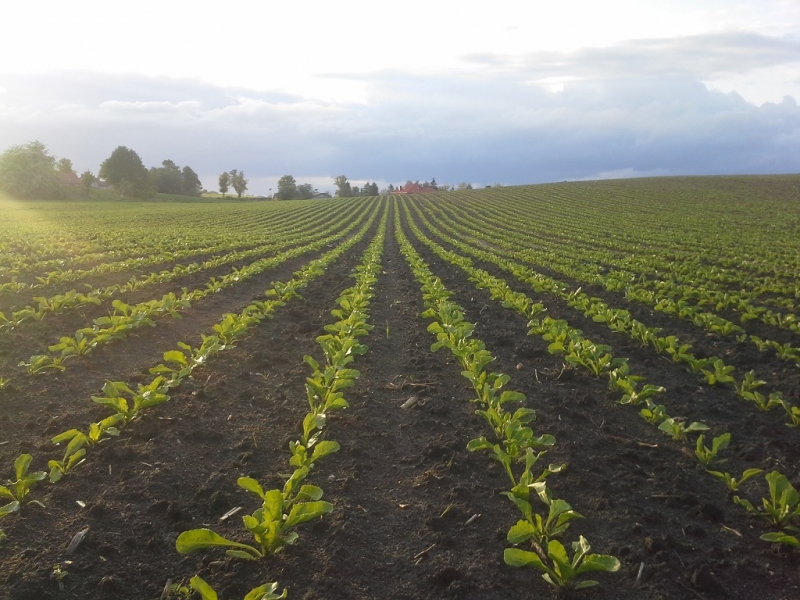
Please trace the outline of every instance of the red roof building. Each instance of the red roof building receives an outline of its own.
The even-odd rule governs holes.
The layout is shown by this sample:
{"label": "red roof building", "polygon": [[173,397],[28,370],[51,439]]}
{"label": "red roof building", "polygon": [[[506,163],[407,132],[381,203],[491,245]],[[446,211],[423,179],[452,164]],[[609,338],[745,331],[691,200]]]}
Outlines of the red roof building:
{"label": "red roof building", "polygon": [[418,184],[414,183],[407,184],[409,185],[399,187],[391,193],[398,194],[416,194],[435,193],[439,191],[437,188],[429,187],[424,187]]}

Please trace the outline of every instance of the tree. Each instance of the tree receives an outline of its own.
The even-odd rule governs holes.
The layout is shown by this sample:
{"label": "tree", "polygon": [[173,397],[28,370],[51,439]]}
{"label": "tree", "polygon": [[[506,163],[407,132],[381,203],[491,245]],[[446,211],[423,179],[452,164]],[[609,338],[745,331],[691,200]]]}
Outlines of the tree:
{"label": "tree", "polygon": [[460,190],[469,190],[473,189],[472,185],[470,183],[462,182],[457,185],[457,189]]}
{"label": "tree", "polygon": [[154,167],[149,170],[149,174],[152,185],[156,192],[161,193],[181,195],[184,191],[184,179],[180,167],[171,160],[168,159],[163,161],[161,167]]}
{"label": "tree", "polygon": [[191,196],[199,196],[202,192],[202,184],[197,174],[188,166],[184,166],[182,170],[183,188],[183,194]]}
{"label": "tree", "polygon": [[313,198],[315,191],[311,184],[305,183],[297,186],[297,197],[301,199],[309,199]]}
{"label": "tree", "polygon": [[0,188],[10,194],[24,198],[46,198],[56,196],[59,190],[54,157],[47,152],[45,145],[38,141],[34,141],[27,144],[13,146],[0,155]]}
{"label": "tree", "polygon": [[239,172],[239,171],[235,169],[230,171],[230,183],[236,192],[238,197],[241,198],[242,194],[247,190],[247,186],[248,182],[243,175],[245,175],[243,171]]}
{"label": "tree", "polygon": [[346,176],[341,175],[334,178],[334,183],[337,187],[336,196],[339,197],[349,197],[353,196],[353,192],[350,184]]}
{"label": "tree", "polygon": [[380,193],[378,188],[377,183],[373,183],[367,182],[361,190],[359,195],[364,196],[376,196]]}
{"label": "tree", "polygon": [[93,184],[98,180],[91,171],[87,170],[80,176],[81,181],[85,192],[87,196],[90,194],[91,188]]}
{"label": "tree", "polygon": [[124,146],[118,146],[106,160],[101,164],[98,176],[117,188],[124,196],[148,197],[152,191],[149,174],[138,154],[134,151]]}
{"label": "tree", "polygon": [[74,173],[72,161],[67,158],[62,158],[56,162],[56,168],[59,173]]}
{"label": "tree", "polygon": [[435,179],[433,177],[429,184],[431,188],[436,189],[438,189],[436,180]]}
{"label": "tree", "polygon": [[223,172],[219,177],[218,181],[220,193],[222,193],[223,199],[230,188],[230,174],[227,172]]}
{"label": "tree", "polygon": [[293,176],[289,175],[285,175],[278,180],[278,191],[277,196],[279,200],[289,200],[297,197],[298,191],[296,182]]}

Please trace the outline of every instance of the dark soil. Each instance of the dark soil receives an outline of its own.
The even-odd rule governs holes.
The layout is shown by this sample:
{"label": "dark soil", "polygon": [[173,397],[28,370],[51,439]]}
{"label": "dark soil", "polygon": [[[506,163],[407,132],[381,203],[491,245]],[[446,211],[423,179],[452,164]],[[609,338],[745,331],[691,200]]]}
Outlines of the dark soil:
{"label": "dark soil", "polygon": [[[351,408],[332,416],[325,435],[341,444],[341,451],[321,461],[309,481],[322,487],[335,512],[298,530],[298,543],[259,563],[236,560],[215,549],[182,556],[174,548],[179,532],[205,525],[230,538],[250,542],[239,517],[258,508],[257,499],[235,485],[241,475],[256,477],[265,488],[279,486],[306,407],[304,354],[322,358],[315,339],[334,318],[330,312],[372,237],[365,238],[293,300],[232,349],[219,354],[172,394],[171,400],[124,429],[122,437],[107,442],[59,484],[41,483],[31,494],[47,508],[30,503],[0,523],[9,537],[0,550],[0,599],[159,599],[168,579],[180,583],[199,573],[227,600],[237,600],[262,582],[279,581],[293,599],[408,599],[456,598],[490,600],[572,596],[555,592],[535,571],[508,567],[502,562],[507,532],[520,516],[501,492],[508,487],[505,474],[487,455],[466,452],[467,441],[488,432],[475,410],[471,388],[447,350],[432,353],[419,287],[390,234],[370,311],[369,352],[352,363],[362,375],[347,395]],[[699,468],[688,446],[674,442],[640,418],[635,409],[617,405],[604,380],[565,366],[540,339],[528,336],[525,320],[474,288],[461,270],[443,262],[420,243],[414,244],[477,326],[475,334],[497,358],[492,369],[512,374],[511,388],[523,392],[537,412],[536,432],[553,434],[558,442],[541,461],[568,464],[567,471],[550,477],[549,486],[587,519],[574,521],[564,539],[588,538],[595,552],[617,555],[623,566],[618,574],[599,574],[600,587],[573,596],[597,599],[659,599],[716,598],[782,600],[800,597],[800,553],[761,542],[764,525],[733,504],[725,488]],[[0,392],[0,458],[5,479],[20,451],[32,452],[36,470],[55,456],[50,436],[107,414],[90,400],[106,378],[144,382],[146,373],[177,340],[196,341],[224,313],[239,310],[276,280],[285,280],[308,256],[194,308],[183,321],[168,320],[55,377],[34,380]],[[710,423],[715,432],[732,431],[735,441],[723,469],[739,473],[743,467],[778,468],[797,483],[797,436],[770,413],[761,414],[722,390],[700,386],[692,374],[550,300],[536,297],[595,341],[609,343],[651,382],[669,388],[663,400],[671,412]],[[73,555],[65,553],[72,536],[88,526],[86,538]],[[51,576],[55,564],[67,572],[62,591]],[[752,501],[765,491],[760,482],[744,489]],[[224,522],[219,518],[235,506],[244,510]],[[765,368],[777,369],[780,363],[767,355]]]}

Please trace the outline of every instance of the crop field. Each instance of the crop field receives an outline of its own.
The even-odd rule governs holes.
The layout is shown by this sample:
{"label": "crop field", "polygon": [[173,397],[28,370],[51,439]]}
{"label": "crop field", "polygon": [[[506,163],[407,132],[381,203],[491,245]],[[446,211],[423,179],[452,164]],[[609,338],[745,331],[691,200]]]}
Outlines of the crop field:
{"label": "crop field", "polygon": [[0,598],[15,600],[82,599],[277,598],[346,600],[454,598],[489,600],[553,597],[608,599],[800,599],[800,176],[750,176],[563,183],[422,195],[281,202],[211,203],[0,202]]}

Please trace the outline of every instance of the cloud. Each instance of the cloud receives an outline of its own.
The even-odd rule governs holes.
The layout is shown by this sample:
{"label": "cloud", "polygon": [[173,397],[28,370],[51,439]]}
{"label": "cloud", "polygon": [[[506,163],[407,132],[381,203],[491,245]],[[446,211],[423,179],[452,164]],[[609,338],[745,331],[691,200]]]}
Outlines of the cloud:
{"label": "cloud", "polygon": [[352,180],[402,183],[407,179],[435,179],[442,183],[519,183],[661,174],[698,174],[796,172],[800,163],[800,110],[792,97],[756,105],[734,92],[723,92],[706,83],[718,76],[750,76],[762,69],[793,68],[800,53],[799,41],[737,32],[670,39],[637,41],[568,53],[539,53],[517,57],[472,56],[464,69],[431,75],[386,70],[366,76],[328,75],[341,83],[364,86],[364,102],[336,102],[284,93],[215,86],[198,80],[97,74],[85,72],[5,78],[0,99],[0,149],[34,139],[41,139],[56,155],[72,158],[77,168],[95,170],[118,144],[134,148],[149,166],[168,158],[197,170],[207,187],[216,188],[216,174],[234,168],[246,171],[254,193],[267,193],[279,176],[289,173],[322,189],[335,175],[346,174]]}
{"label": "cloud", "polygon": [[723,32],[698,35],[659,39],[630,40],[602,48],[585,48],[571,52],[549,52],[543,51],[517,56],[507,56],[483,53],[464,56],[465,63],[484,68],[494,73],[501,71],[542,79],[565,76],[587,79],[648,79],[684,77],[708,79],[726,75],[743,73],[789,63],[800,64],[800,40],[792,37],[777,37],[745,32]]}

